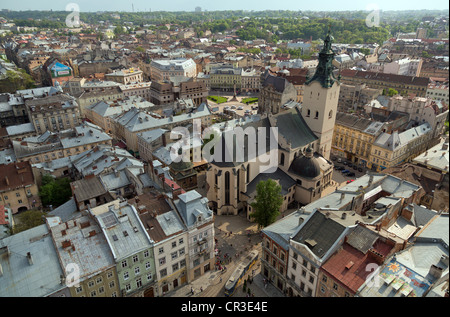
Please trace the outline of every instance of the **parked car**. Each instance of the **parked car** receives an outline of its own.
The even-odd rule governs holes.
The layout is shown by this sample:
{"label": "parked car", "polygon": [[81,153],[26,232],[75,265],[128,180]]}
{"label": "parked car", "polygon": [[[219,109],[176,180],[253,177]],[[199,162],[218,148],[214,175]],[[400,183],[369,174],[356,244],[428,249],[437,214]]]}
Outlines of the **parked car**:
{"label": "parked car", "polygon": [[348,168],[350,168],[354,165],[352,163],[347,163]]}
{"label": "parked car", "polygon": [[243,108],[244,107],[240,106],[236,109],[239,110],[243,110]]}
{"label": "parked car", "polygon": [[345,175],[349,177],[354,177],[355,175],[355,173],[354,172],[350,172]]}
{"label": "parked car", "polygon": [[339,171],[340,170],[344,170],[345,168],[341,166],[335,166],[335,169]]}
{"label": "parked car", "polygon": [[344,160],[343,165],[347,165],[348,163],[349,162],[345,161]]}
{"label": "parked car", "polygon": [[346,183],[348,184],[356,180],[352,179],[350,181],[349,179]]}
{"label": "parked car", "polygon": [[363,168],[359,167],[358,170],[359,172],[363,172]]}
{"label": "parked car", "polygon": [[353,169],[356,170],[358,169],[358,166],[357,165],[353,165]]}
{"label": "parked car", "polygon": [[341,171],[343,175],[344,174],[350,173],[350,171],[346,169],[345,169]]}
{"label": "parked car", "polygon": [[236,107],[237,106],[233,105],[232,104],[231,109],[236,109]]}

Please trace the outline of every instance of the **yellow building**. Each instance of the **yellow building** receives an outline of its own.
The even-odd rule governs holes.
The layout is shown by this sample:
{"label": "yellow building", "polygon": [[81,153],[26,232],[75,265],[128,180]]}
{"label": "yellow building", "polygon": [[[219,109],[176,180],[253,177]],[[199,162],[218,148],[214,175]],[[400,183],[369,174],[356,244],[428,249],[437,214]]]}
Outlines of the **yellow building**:
{"label": "yellow building", "polygon": [[427,122],[417,127],[414,127],[403,132],[399,133],[395,130],[392,134],[382,133],[376,139],[372,146],[369,161],[367,166],[373,170],[380,171],[389,167],[393,167],[405,162],[409,162],[421,153],[425,152],[432,137],[432,128]]}
{"label": "yellow building", "polygon": [[332,149],[332,155],[339,157],[361,166],[362,167],[366,167],[370,158],[372,145],[377,137],[382,131],[384,124],[379,122],[375,122],[368,119],[360,118],[356,116],[341,112],[337,112],[333,136]]}
{"label": "yellow building", "polygon": [[30,162],[24,162],[16,163],[4,164],[0,165],[0,173],[1,177],[0,186],[0,205],[4,205],[12,210],[13,214],[31,209],[40,207],[40,199],[38,193],[38,188],[35,181]]}

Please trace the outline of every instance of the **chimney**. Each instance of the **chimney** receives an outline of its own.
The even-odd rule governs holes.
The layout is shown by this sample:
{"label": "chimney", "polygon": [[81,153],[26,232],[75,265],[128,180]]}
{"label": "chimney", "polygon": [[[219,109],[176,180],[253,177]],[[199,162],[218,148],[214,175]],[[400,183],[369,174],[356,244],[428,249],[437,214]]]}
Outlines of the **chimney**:
{"label": "chimney", "polygon": [[7,176],[5,176],[5,181],[7,185],[8,187],[10,183],[9,184],[9,180]]}
{"label": "chimney", "polygon": [[342,212],[341,219],[346,219],[346,213],[344,212],[343,214]]}
{"label": "chimney", "polygon": [[373,182],[373,175],[370,175],[369,178],[369,182],[368,186],[371,186]]}
{"label": "chimney", "polygon": [[27,257],[29,264],[29,265],[33,265],[33,260],[30,252],[27,252]]}
{"label": "chimney", "polygon": [[438,279],[442,276],[443,269],[442,268],[437,266],[433,264],[430,267],[429,274]]}
{"label": "chimney", "polygon": [[340,201],[341,200],[342,201],[345,197],[345,193],[341,193]]}

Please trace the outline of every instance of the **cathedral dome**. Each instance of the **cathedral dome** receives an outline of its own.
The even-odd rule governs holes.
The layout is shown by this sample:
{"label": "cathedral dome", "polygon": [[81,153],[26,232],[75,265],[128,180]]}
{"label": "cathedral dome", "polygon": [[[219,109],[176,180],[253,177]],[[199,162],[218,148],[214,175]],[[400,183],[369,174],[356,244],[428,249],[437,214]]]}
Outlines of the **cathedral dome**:
{"label": "cathedral dome", "polygon": [[289,170],[289,172],[301,177],[308,178],[314,178],[320,175],[320,165],[318,161],[314,156],[311,149],[309,147],[306,151],[306,155],[295,158],[291,164]]}

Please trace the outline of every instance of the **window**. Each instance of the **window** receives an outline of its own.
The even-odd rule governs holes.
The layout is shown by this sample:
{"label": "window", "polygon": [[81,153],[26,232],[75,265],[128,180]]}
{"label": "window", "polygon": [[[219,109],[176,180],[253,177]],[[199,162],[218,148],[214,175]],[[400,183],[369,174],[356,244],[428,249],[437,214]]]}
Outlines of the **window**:
{"label": "window", "polygon": [[135,271],[135,275],[141,274],[140,273],[140,267],[137,267],[133,270]]}
{"label": "window", "polygon": [[172,248],[175,248],[177,244],[175,243],[177,242],[172,242]]}
{"label": "window", "polygon": [[147,250],[145,251],[144,252],[144,256],[145,258],[149,256],[149,251]]}
{"label": "window", "polygon": [[150,262],[146,262],[145,265],[146,270],[150,269],[151,267],[151,263]]}
{"label": "window", "polygon": [[315,119],[318,119],[319,116],[319,112],[317,110],[315,114]]}
{"label": "window", "polygon": [[159,263],[160,265],[164,265],[166,262],[166,260],[164,256],[163,258],[161,258],[159,259]]}
{"label": "window", "polygon": [[134,255],[133,258],[133,263],[135,263],[139,261],[139,259],[138,255]]}
{"label": "window", "polygon": [[158,251],[160,255],[161,254],[164,253],[164,248],[162,247],[160,247]]}
{"label": "window", "polygon": [[122,261],[121,265],[122,263],[122,268],[128,267],[127,266],[127,261],[126,260]]}
{"label": "window", "polygon": [[142,287],[142,283],[141,278],[138,278],[136,281],[136,287],[138,288]]}
{"label": "window", "polygon": [[329,119],[331,119],[333,115],[333,111],[331,109],[328,116]]}
{"label": "window", "polygon": [[167,269],[164,269],[160,271],[160,273],[161,277],[165,277],[167,274]]}
{"label": "window", "polygon": [[124,272],[123,276],[124,280],[127,280],[129,278],[129,274],[127,270],[126,272]]}
{"label": "window", "polygon": [[109,288],[111,288],[111,289],[115,287],[115,282],[113,281],[112,280],[109,284]]}
{"label": "window", "polygon": [[335,282],[333,285],[333,289],[336,290],[338,290],[338,286]]}

